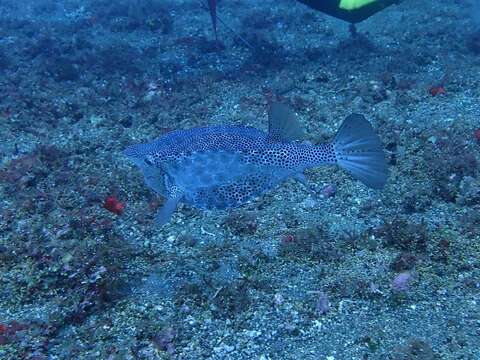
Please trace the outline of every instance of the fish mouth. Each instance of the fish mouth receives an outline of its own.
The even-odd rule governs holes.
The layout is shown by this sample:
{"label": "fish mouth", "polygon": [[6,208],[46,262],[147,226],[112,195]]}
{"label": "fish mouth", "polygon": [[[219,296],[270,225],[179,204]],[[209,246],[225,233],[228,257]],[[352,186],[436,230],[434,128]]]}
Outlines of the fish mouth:
{"label": "fish mouth", "polygon": [[122,152],[125,157],[132,158],[132,159],[145,157],[147,155],[151,154],[153,151],[149,145],[150,144],[136,144],[129,146]]}
{"label": "fish mouth", "polygon": [[124,150],[122,152],[123,155],[127,157],[130,161],[141,168],[148,167],[146,166],[150,166],[153,164],[149,164],[148,157],[147,159],[149,153],[141,146],[144,144],[136,144],[138,145],[133,145],[128,147]]}
{"label": "fish mouth", "polygon": [[125,156],[130,158],[134,158],[139,156],[138,150],[136,145],[132,145],[123,150],[122,153]]}

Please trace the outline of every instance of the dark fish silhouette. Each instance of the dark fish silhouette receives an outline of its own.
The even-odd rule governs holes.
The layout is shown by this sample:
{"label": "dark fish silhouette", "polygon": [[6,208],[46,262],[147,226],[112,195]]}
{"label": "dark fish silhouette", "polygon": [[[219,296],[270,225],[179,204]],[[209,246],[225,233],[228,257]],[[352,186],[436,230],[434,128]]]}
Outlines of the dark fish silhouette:
{"label": "dark fish silhouette", "polygon": [[357,23],[362,21],[391,5],[398,3],[403,0],[297,0],[312,8],[323,12],[334,17],[353,23]]}

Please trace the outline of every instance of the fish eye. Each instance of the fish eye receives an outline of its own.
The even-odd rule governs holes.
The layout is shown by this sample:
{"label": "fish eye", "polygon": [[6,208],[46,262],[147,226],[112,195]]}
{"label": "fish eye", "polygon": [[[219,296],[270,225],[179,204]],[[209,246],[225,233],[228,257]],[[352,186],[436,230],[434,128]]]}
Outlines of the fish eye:
{"label": "fish eye", "polygon": [[147,165],[152,166],[153,164],[153,163],[149,158],[145,158],[144,161]]}

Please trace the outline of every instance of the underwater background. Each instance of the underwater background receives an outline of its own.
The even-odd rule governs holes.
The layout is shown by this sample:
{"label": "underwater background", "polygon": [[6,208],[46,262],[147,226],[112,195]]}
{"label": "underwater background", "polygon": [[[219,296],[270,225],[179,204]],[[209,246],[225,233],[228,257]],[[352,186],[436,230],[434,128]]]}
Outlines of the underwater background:
{"label": "underwater background", "polygon": [[[0,0],[0,359],[263,359],[388,360],[480,359],[480,0],[405,0],[384,9],[355,26],[292,0],[229,0],[217,1],[173,0]],[[364,114],[382,140],[391,173],[383,190],[371,190],[336,167],[321,167],[306,171],[307,185],[292,178],[247,204],[231,210],[200,210],[181,203],[171,220],[160,228],[153,219],[164,201],[145,185],[141,172],[122,153],[133,144],[149,142],[173,130],[215,125],[247,125],[266,131],[268,105],[273,101],[285,104],[296,113],[309,143],[330,142],[345,117],[353,113]],[[216,42],[210,10],[215,9],[220,18]]]}

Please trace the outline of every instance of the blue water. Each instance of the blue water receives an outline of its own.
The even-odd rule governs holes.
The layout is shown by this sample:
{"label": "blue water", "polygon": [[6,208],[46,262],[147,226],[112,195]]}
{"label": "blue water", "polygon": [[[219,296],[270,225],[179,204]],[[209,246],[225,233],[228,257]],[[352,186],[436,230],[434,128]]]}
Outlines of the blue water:
{"label": "blue water", "polygon": [[[208,1],[178,0],[0,0],[0,359],[347,359],[480,359],[480,252],[478,231],[480,224],[480,92],[480,2],[467,1],[404,0],[373,13],[352,27],[335,8],[321,12],[294,0],[225,0],[215,3],[217,31],[215,35]],[[151,142],[173,131],[212,126],[253,127],[268,135],[269,110],[274,103],[283,104],[294,112],[304,135],[287,141],[304,148],[331,143],[344,119],[353,114],[362,114],[380,139],[390,175],[382,189],[371,189],[355,179],[356,171],[369,171],[371,163],[343,171],[337,166],[315,167],[285,178],[231,209],[204,209],[187,200],[175,202],[163,227],[155,222],[155,213],[164,207],[177,184],[164,175],[169,163],[145,184],[143,174],[122,152],[131,145]],[[236,179],[229,164],[209,155],[209,179]],[[183,157],[180,166],[189,166],[193,147],[196,161],[206,158],[193,138],[183,152],[175,146],[175,156]],[[182,171],[182,184],[200,184],[202,163]],[[237,188],[222,183],[232,196],[240,198]],[[360,143],[355,159],[364,159],[366,149]],[[285,159],[282,151],[273,153],[278,166]],[[251,167],[240,167],[251,175]]]}

